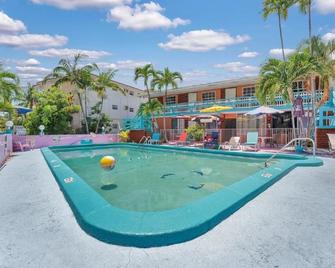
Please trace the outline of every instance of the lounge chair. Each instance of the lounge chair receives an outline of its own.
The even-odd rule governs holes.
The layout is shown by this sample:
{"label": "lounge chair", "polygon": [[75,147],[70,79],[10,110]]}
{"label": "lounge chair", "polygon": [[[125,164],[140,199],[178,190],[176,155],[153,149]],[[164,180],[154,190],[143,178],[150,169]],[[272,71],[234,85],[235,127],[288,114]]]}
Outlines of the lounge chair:
{"label": "lounge chair", "polygon": [[21,142],[23,141],[17,141],[13,142],[13,143],[15,147],[20,149],[21,152],[23,152],[27,150],[33,150],[35,145],[35,143],[34,139],[32,139],[26,138],[25,141]]}
{"label": "lounge chair", "polygon": [[177,142],[177,145],[183,145],[187,143],[187,136],[188,136],[187,132],[183,132],[180,136]]}
{"label": "lounge chair", "polygon": [[160,133],[153,133],[152,137],[150,139],[149,138],[147,142],[150,144],[160,144],[161,142],[160,137]]}
{"label": "lounge chair", "polygon": [[188,135],[187,132],[182,132],[177,141],[172,141],[167,143],[170,145],[183,145],[187,144],[188,141],[187,140]]}
{"label": "lounge chair", "polygon": [[232,149],[241,149],[240,138],[241,137],[231,137],[229,141],[224,143],[225,144],[220,145],[219,149],[228,149],[230,151]]}
{"label": "lounge chair", "polygon": [[331,151],[335,151],[335,134],[333,134],[327,133],[329,144],[329,150]]}
{"label": "lounge chair", "polygon": [[245,146],[255,147],[254,148],[256,152],[258,149],[259,142],[258,141],[258,132],[248,132],[247,135],[247,142],[243,144],[242,145],[242,149],[245,150]]}
{"label": "lounge chair", "polygon": [[219,133],[217,132],[212,132],[212,133],[209,137],[207,136],[205,137],[204,144],[204,148],[209,149],[215,149],[219,147]]}

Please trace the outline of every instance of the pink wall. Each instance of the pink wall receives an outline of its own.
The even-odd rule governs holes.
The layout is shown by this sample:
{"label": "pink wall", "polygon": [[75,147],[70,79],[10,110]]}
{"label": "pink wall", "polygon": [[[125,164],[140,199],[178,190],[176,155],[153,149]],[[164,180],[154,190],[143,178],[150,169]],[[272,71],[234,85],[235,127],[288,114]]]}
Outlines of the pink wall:
{"label": "pink wall", "polygon": [[12,135],[6,134],[0,134],[0,168],[4,163],[7,158],[8,158],[11,153],[13,148],[12,147]]}
{"label": "pink wall", "polygon": [[85,139],[91,139],[95,144],[100,143],[107,143],[118,142],[118,134],[103,134],[95,135],[86,134],[82,135],[42,135],[44,136],[35,135],[19,136],[13,135],[13,147],[14,151],[21,151],[20,144],[24,147],[29,150],[31,148],[36,149],[44,147],[62,145],[67,145],[80,144],[80,140]]}

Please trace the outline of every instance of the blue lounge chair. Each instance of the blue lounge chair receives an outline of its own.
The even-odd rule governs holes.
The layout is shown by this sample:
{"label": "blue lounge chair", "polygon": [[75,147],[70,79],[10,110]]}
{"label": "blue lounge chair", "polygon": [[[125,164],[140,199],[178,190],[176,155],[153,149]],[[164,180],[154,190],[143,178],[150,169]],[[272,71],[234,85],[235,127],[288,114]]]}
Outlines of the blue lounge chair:
{"label": "blue lounge chair", "polygon": [[148,141],[149,144],[160,144],[161,142],[160,137],[160,133],[153,133],[152,136]]}
{"label": "blue lounge chair", "polygon": [[245,148],[245,146],[250,146],[255,148],[255,151],[259,150],[258,149],[258,143],[259,145],[258,138],[258,132],[248,132],[247,135],[247,142],[242,145],[243,151]]}
{"label": "blue lounge chair", "polygon": [[210,138],[209,136],[206,140],[205,138],[204,144],[204,148],[209,149],[217,149],[219,146],[219,133],[217,132],[212,132]]}

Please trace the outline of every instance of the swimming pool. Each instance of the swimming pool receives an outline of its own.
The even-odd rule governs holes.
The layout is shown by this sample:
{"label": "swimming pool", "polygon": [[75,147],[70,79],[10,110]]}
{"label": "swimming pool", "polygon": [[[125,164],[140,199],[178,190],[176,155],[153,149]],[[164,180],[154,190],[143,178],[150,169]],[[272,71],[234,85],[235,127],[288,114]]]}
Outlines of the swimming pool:
{"label": "swimming pool", "polygon": [[[282,155],[273,161],[268,169],[264,167],[264,160],[270,155],[264,154],[246,153],[159,146],[127,144],[112,144],[110,145],[96,145],[51,147],[42,149],[43,154],[58,183],[82,228],[88,233],[103,241],[122,245],[143,247],[160,246],[186,241],[205,233],[268,187],[296,166],[323,165],[319,159],[290,155]],[[113,155],[118,162],[112,171],[104,171],[99,164],[101,157],[107,155]]]}

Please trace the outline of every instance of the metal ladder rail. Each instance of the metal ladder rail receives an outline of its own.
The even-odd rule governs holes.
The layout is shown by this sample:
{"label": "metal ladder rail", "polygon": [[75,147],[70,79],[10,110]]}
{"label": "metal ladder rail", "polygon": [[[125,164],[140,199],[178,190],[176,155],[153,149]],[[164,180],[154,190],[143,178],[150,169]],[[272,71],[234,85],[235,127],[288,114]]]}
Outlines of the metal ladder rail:
{"label": "metal ladder rail", "polygon": [[142,143],[143,141],[143,145],[144,144],[148,142],[148,137],[144,136],[140,139],[139,143]]}
{"label": "metal ladder rail", "polygon": [[264,162],[265,166],[265,167],[269,167],[268,162],[278,155],[279,154],[288,147],[288,146],[297,141],[311,141],[313,145],[313,157],[315,157],[316,153],[315,141],[313,139],[309,138],[297,138],[293,139],[285,145],[277,152],[275,153],[269,158]]}

